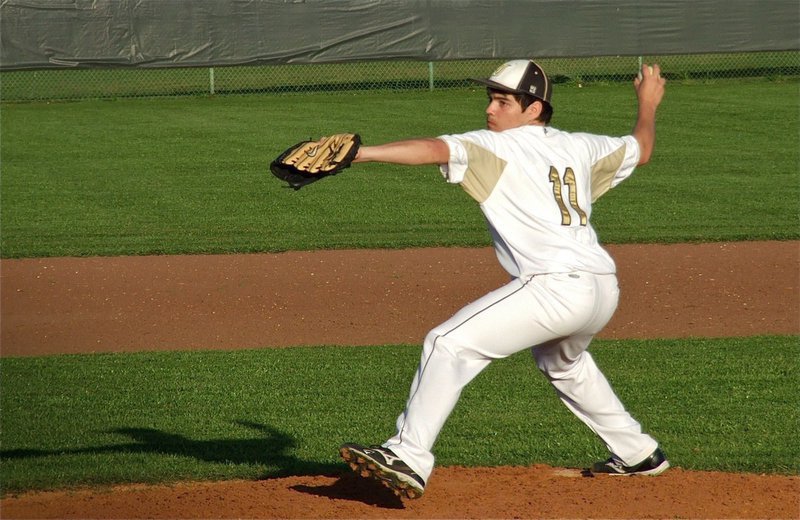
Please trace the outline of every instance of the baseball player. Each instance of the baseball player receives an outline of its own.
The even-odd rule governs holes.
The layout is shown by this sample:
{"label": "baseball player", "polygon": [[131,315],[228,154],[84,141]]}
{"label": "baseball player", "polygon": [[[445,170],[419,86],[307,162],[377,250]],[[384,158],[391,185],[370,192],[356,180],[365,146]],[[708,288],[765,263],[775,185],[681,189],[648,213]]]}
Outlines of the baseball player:
{"label": "baseball player", "polygon": [[421,497],[434,467],[433,445],[465,386],[493,361],[529,348],[537,365],[564,404],[606,443],[611,458],[594,464],[590,472],[614,475],[658,475],[670,466],[658,444],[625,409],[587,350],[592,339],[608,322],[617,307],[619,292],[614,261],[601,245],[591,224],[592,202],[630,176],[636,166],[648,163],[654,148],[656,112],[664,93],[665,80],[660,76],[660,65],[644,65],[633,84],[638,100],[638,115],[631,136],[613,137],[560,131],[548,125],[553,112],[551,105],[552,85],[542,68],[531,60],[513,60],[502,65],[487,79],[475,80],[487,86],[486,129],[461,134],[410,140],[360,148],[353,162],[381,162],[412,165],[437,164],[447,182],[460,185],[479,205],[486,218],[499,263],[510,275],[512,281],[469,304],[426,336],[419,365],[412,382],[406,406],[397,419],[395,435],[377,446],[342,444],[340,454],[358,474],[380,480],[403,498]]}

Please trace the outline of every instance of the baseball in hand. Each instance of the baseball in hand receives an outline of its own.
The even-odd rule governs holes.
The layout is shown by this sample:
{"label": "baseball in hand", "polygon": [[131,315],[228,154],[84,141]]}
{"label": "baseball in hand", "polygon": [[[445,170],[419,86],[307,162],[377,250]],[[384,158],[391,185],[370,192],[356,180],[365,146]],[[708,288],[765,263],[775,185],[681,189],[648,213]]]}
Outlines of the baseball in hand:
{"label": "baseball in hand", "polygon": [[[648,71],[651,76],[653,73],[653,68],[652,66],[648,66]],[[642,80],[643,78],[641,71],[641,69],[638,74],[639,80]]]}

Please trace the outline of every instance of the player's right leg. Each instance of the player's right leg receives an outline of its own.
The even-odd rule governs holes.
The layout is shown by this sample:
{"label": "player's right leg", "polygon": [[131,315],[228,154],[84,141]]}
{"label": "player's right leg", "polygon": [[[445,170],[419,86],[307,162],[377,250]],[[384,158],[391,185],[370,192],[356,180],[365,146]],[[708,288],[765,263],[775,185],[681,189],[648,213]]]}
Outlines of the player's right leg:
{"label": "player's right leg", "polygon": [[551,383],[562,402],[583,422],[602,439],[611,453],[626,466],[636,465],[654,452],[658,447],[657,441],[642,431],[642,427],[625,408],[600,370],[589,352],[581,349],[579,345],[588,345],[591,336],[569,338],[533,349],[537,365]]}
{"label": "player's right leg", "polygon": [[[594,335],[602,329],[612,316],[617,304],[618,292],[615,276],[607,275],[594,275],[582,274],[579,284],[594,284],[595,310],[593,318],[586,323],[585,327],[572,336],[560,339],[535,347],[532,351],[539,368],[551,383],[564,404],[582,421],[604,441],[613,457],[593,466],[593,472],[627,475],[636,474],[656,475],[670,467],[654,438],[643,432],[641,426],[625,408],[587,350]],[[575,294],[580,294],[580,290],[576,289]]]}

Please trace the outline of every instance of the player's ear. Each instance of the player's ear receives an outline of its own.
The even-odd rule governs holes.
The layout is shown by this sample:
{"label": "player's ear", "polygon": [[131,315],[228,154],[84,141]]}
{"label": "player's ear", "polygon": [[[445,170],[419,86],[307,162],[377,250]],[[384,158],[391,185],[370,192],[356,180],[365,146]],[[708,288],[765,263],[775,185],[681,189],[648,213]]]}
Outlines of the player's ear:
{"label": "player's ear", "polygon": [[543,105],[541,101],[535,100],[525,109],[525,113],[528,115],[531,120],[537,120],[541,114],[543,109]]}

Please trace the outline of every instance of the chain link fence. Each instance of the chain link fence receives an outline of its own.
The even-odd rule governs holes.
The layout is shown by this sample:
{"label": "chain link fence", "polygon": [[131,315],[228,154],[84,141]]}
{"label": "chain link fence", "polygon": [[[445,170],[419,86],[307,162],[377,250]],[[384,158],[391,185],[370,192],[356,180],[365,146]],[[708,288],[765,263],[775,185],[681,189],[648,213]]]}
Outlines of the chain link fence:
{"label": "chain link fence", "polygon": [[[248,66],[201,68],[144,69],[140,68],[19,71],[0,71],[0,102],[11,102],[169,96],[371,90],[439,89],[460,87],[472,84],[469,77],[485,77],[505,59],[439,62],[397,61],[358,62],[335,64]],[[702,81],[754,77],[779,79],[800,77],[800,51],[625,57],[561,58],[537,60],[555,83],[584,83],[629,81],[637,72],[642,62],[659,62],[664,76],[671,80]]]}

